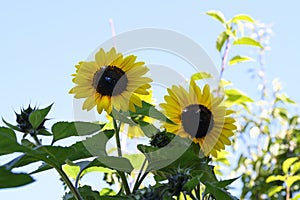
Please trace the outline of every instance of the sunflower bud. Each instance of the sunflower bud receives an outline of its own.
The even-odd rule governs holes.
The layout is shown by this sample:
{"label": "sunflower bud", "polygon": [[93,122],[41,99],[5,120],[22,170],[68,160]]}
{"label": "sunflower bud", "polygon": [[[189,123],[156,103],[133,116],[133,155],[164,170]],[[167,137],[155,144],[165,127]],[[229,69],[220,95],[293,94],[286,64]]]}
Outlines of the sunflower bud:
{"label": "sunflower bud", "polygon": [[[34,131],[32,126],[29,120],[29,117],[31,113],[38,109],[35,107],[33,108],[29,105],[27,109],[21,109],[21,113],[19,114],[16,113],[16,118],[17,126],[20,130],[22,132],[27,134],[28,133],[32,135],[36,131]],[[37,132],[45,129],[44,124],[44,122],[48,119],[44,119],[44,120],[39,126],[36,130]]]}
{"label": "sunflower bud", "polygon": [[150,188],[145,188],[137,191],[131,195],[132,199],[137,200],[161,200],[165,199],[163,197],[162,191],[164,191],[160,188],[156,188],[148,187]]}
{"label": "sunflower bud", "polygon": [[170,175],[168,178],[169,191],[172,195],[176,195],[176,196],[180,194],[180,193],[183,189],[183,187],[188,181],[191,177],[190,176],[189,170],[178,170],[176,174],[174,175]]}
{"label": "sunflower bud", "polygon": [[151,139],[150,143],[152,146],[161,148],[169,144],[171,140],[170,138],[165,131],[161,132],[160,132],[151,137]]}

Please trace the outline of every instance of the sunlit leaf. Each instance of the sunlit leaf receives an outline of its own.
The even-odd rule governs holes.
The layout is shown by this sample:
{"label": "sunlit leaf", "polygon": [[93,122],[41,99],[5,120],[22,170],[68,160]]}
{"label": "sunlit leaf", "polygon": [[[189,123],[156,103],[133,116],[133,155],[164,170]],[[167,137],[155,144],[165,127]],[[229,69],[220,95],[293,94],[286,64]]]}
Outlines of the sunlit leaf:
{"label": "sunlit leaf", "polygon": [[191,80],[200,80],[209,78],[213,78],[213,77],[210,73],[204,72],[198,72],[196,73],[191,76]]}
{"label": "sunlit leaf", "polygon": [[298,194],[297,194],[290,200],[299,200],[300,198],[300,193]]}
{"label": "sunlit leaf", "polygon": [[217,20],[223,24],[226,22],[224,21],[226,21],[224,16],[222,12],[220,11],[213,10],[206,12],[206,14],[212,17]]}
{"label": "sunlit leaf", "polygon": [[280,101],[284,103],[296,104],[296,102],[291,99],[285,94],[276,94],[276,101]]}
{"label": "sunlit leaf", "polygon": [[289,119],[288,114],[288,110],[285,108],[279,107],[275,107],[277,108],[274,108],[273,112],[276,117],[280,117],[285,120],[288,120]]}
{"label": "sunlit leaf", "polygon": [[298,157],[293,157],[286,159],[283,163],[282,165],[282,169],[285,174],[287,174],[289,169],[292,164],[298,160]]}
{"label": "sunlit leaf", "polygon": [[63,166],[63,170],[68,176],[69,177],[70,177],[75,180],[80,171],[80,167],[76,165],[71,165],[67,164]]}
{"label": "sunlit leaf", "polygon": [[124,154],[123,157],[127,158],[130,162],[134,168],[135,169],[140,169],[145,158],[146,157],[142,154]]}
{"label": "sunlit leaf", "polygon": [[291,168],[291,173],[293,174],[297,173],[300,169],[300,161],[298,162],[297,162],[292,165],[291,164],[290,170]]}
{"label": "sunlit leaf", "polygon": [[300,175],[293,175],[295,176],[291,176],[287,177],[286,181],[287,187],[291,187],[295,182],[300,181]]}
{"label": "sunlit leaf", "polygon": [[244,37],[240,38],[234,41],[233,44],[236,45],[246,45],[253,46],[261,48],[263,48],[263,46],[257,41],[249,37]]}
{"label": "sunlit leaf", "polygon": [[228,107],[239,104],[244,105],[249,102],[253,102],[253,101],[249,96],[242,92],[236,89],[227,89],[225,90],[224,90],[227,97],[225,102]]}
{"label": "sunlit leaf", "polygon": [[216,43],[216,47],[219,52],[221,52],[223,46],[225,42],[229,37],[229,36],[225,31],[221,33],[220,34],[217,39]]}
{"label": "sunlit leaf", "polygon": [[111,195],[116,195],[116,192],[110,188],[104,188],[100,191],[100,195],[102,196],[106,196],[110,195],[113,196]]}
{"label": "sunlit leaf", "polygon": [[224,79],[221,79],[220,85],[223,87],[224,87],[232,85],[232,82],[229,81]]}
{"label": "sunlit leaf", "polygon": [[228,64],[230,65],[234,65],[242,62],[246,62],[253,61],[253,59],[249,57],[244,56],[240,56],[238,55],[236,56],[235,56],[230,60]]}
{"label": "sunlit leaf", "polygon": [[239,21],[246,21],[251,23],[255,23],[255,21],[251,16],[244,14],[241,14],[234,16],[231,21],[235,23],[237,23]]}
{"label": "sunlit leaf", "polygon": [[268,195],[271,197],[275,194],[279,192],[284,189],[283,186],[274,186],[269,190]]}
{"label": "sunlit leaf", "polygon": [[266,180],[266,183],[269,183],[275,181],[284,181],[285,180],[285,176],[279,175],[273,175],[269,176]]}

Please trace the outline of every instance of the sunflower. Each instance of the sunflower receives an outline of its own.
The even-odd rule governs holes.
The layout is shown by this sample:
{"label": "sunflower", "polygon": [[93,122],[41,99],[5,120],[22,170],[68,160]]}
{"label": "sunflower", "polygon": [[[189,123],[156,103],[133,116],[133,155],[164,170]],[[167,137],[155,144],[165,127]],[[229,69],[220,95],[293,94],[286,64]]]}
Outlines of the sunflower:
{"label": "sunflower", "polygon": [[220,97],[215,97],[211,94],[209,85],[205,85],[202,91],[196,84],[195,81],[190,81],[189,91],[185,90],[182,86],[172,86],[172,89],[168,88],[168,95],[164,96],[165,102],[159,105],[163,108],[163,111],[168,118],[174,122],[174,124],[166,123],[165,127],[167,131],[183,137],[188,137],[192,139],[194,143],[198,143],[205,156],[211,155],[217,158],[217,151],[225,149],[225,145],[230,145],[231,143],[229,137],[233,135],[233,132],[236,128],[234,119],[227,116],[233,112],[222,105],[223,99]]}
{"label": "sunflower", "polygon": [[151,79],[147,77],[143,77],[149,70],[144,64],[144,62],[136,62],[136,56],[132,55],[125,57],[120,53],[116,52],[115,47],[106,53],[102,48],[95,54],[95,61],[79,62],[76,66],[76,72],[72,81],[77,85],[71,89],[69,93],[74,94],[74,98],[86,98],[83,104],[82,108],[89,111],[96,106],[99,114],[101,114],[104,109],[107,113],[111,113],[112,109],[126,111],[130,110],[134,112],[135,110],[135,105],[141,107],[142,103],[140,95],[148,95],[149,93],[147,90],[150,86]]}

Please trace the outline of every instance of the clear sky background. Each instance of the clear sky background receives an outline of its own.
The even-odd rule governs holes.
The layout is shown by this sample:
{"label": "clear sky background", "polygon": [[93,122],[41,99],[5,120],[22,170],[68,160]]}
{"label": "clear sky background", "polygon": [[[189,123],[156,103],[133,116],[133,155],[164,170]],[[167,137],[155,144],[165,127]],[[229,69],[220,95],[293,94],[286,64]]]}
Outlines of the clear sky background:
{"label": "clear sky background", "polygon": [[[214,61],[216,66],[220,66],[220,55],[215,49],[215,41],[218,34],[222,29],[220,24],[206,15],[205,12],[209,10],[221,10],[228,18],[240,13],[248,14],[260,21],[273,24],[274,35],[271,41],[272,50],[267,53],[267,75],[268,81],[278,76],[283,83],[284,89],[292,99],[300,103],[299,86],[299,73],[300,61],[299,57],[300,35],[299,21],[300,17],[298,1],[292,0],[281,1],[267,0],[254,0],[250,1],[230,0],[223,1],[213,0],[161,1],[157,0],[145,1],[138,0],[124,1],[102,1],[90,0],[84,1],[72,0],[32,1],[12,0],[8,1],[0,1],[0,61],[0,89],[1,93],[0,116],[11,122],[15,121],[14,110],[18,112],[20,107],[25,106],[29,103],[43,107],[54,102],[53,108],[50,114],[54,121],[63,120],[73,120],[73,97],[67,93],[72,86],[70,74],[75,72],[74,66],[78,61],[83,60],[100,44],[111,37],[111,31],[109,25],[110,17],[114,20],[117,34],[135,29],[149,27],[170,29],[188,36],[202,46]],[[22,188],[0,190],[0,199],[12,199],[51,200],[60,199],[63,194],[63,190],[58,175],[54,172],[47,172],[35,176],[36,182]],[[247,71],[251,65],[245,65],[238,68],[232,68],[225,72],[225,77],[233,81],[235,85],[252,96],[258,96],[256,88],[258,82],[251,79]],[[6,163],[4,159],[0,159],[0,164]]]}

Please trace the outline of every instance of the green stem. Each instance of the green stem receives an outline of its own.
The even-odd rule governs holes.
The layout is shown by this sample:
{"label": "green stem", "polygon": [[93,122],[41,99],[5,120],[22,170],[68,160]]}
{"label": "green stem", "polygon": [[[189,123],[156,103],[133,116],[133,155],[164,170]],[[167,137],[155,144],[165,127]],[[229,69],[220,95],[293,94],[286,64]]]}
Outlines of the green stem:
{"label": "green stem", "polygon": [[63,180],[67,185],[74,196],[76,200],[83,200],[78,190],[75,188],[70,180],[63,170],[59,167],[54,165],[55,166],[53,166],[60,175]]}
{"label": "green stem", "polygon": [[187,200],[186,193],[183,193],[184,199],[185,200]]}
{"label": "green stem", "polygon": [[223,52],[222,59],[221,68],[219,78],[219,83],[217,91],[217,94],[218,96],[221,90],[221,82],[223,75],[224,72],[226,67],[229,53],[230,47],[230,39],[232,38],[228,37],[228,39],[226,41],[224,53]]}
{"label": "green stem", "polygon": [[35,141],[37,146],[41,146],[42,145],[40,141],[37,136],[37,131],[35,131],[31,134],[30,134]]}
{"label": "green stem", "polygon": [[116,142],[118,154],[118,157],[122,157],[121,145],[120,140],[120,134],[119,136],[120,128],[120,123],[118,127],[117,123],[115,119],[113,119],[114,128],[115,130]]}
{"label": "green stem", "polygon": [[188,193],[192,200],[199,200],[199,199],[195,197],[192,193],[193,192],[190,192]]}
{"label": "green stem", "polygon": [[[115,119],[113,119],[113,123],[115,131],[116,141],[117,149],[118,153],[118,157],[122,157],[121,145],[120,140],[120,135],[119,135],[121,123],[120,122],[118,126],[117,123]],[[120,177],[125,191],[127,195],[130,194],[131,194],[129,186],[124,172],[122,171],[117,171],[117,173],[118,173]]]}
{"label": "green stem", "polygon": [[146,158],[145,158],[142,165],[140,170],[138,176],[134,185],[133,192],[138,189],[139,185],[138,184],[142,173],[146,164],[147,160]]}
{"label": "green stem", "polygon": [[137,181],[137,185],[136,183],[135,186],[133,190],[133,191],[137,190],[142,183],[145,178],[148,174],[150,172],[145,172],[141,178]]}
{"label": "green stem", "polygon": [[196,190],[195,191],[197,199],[201,199],[201,186],[199,183],[196,187]]}
{"label": "green stem", "polygon": [[[37,158],[42,161],[43,161],[49,165],[50,166],[54,168],[59,174],[68,187],[75,198],[77,200],[83,200],[83,199],[80,194],[76,187],[74,187],[72,183],[61,167],[56,164],[51,158],[52,156],[49,158],[47,158],[38,154],[33,154],[29,153],[29,155],[31,155],[36,158]],[[32,149],[34,150],[39,148],[40,147],[36,147]],[[48,153],[48,154],[52,154],[46,150],[44,151]],[[38,141],[39,141],[37,137],[36,137]],[[41,145],[40,142],[39,144]]]}

